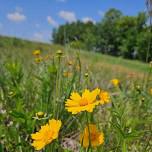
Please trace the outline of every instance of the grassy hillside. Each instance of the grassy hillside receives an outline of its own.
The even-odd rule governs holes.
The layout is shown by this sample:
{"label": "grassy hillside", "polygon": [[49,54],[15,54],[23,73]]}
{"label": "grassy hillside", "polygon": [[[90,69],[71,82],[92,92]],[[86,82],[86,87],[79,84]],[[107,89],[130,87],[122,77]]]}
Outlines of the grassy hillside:
{"label": "grassy hillside", "polygon": [[[107,80],[113,78],[111,77],[116,77],[120,78],[120,77],[124,78],[130,76],[136,76],[141,78],[145,75],[143,74],[148,72],[149,65],[146,64],[138,61],[133,61],[115,57],[110,56],[97,53],[93,52],[83,51],[81,49],[80,53],[80,57],[81,61],[84,66],[84,72],[86,72],[95,73],[99,79],[99,81],[103,79]],[[20,60],[26,67],[29,66],[33,62],[32,51],[36,49],[40,49],[41,50],[43,55],[45,55],[50,54],[52,57],[58,48],[59,49],[64,50],[65,54],[68,56],[68,60],[72,60],[72,58],[80,51],[78,50],[74,50],[68,47],[64,47],[57,45],[53,45],[42,43],[35,42],[14,38],[4,37],[0,36],[0,56],[1,62],[4,60],[16,59],[16,58]]]}
{"label": "grassy hillside", "polygon": [[[1,57],[4,55],[13,54],[14,52],[20,55],[21,54],[25,55],[30,54],[32,50],[38,49],[43,50],[41,51],[45,53],[48,52],[53,52],[57,50],[58,49],[69,50],[69,48],[63,48],[62,46],[58,45],[53,45],[46,43],[35,42],[21,39],[12,37],[8,37],[0,36],[0,51]],[[82,58],[84,58],[87,60],[91,60],[91,62],[99,62],[111,65],[111,66],[118,65],[119,65],[126,68],[141,72],[145,72],[147,70],[147,66],[146,64],[139,61],[126,60],[126,59],[119,58],[106,55],[103,55],[99,53],[89,52],[85,51],[81,51]],[[75,51],[77,50],[73,50],[71,51]],[[73,55],[73,52],[72,53]]]}

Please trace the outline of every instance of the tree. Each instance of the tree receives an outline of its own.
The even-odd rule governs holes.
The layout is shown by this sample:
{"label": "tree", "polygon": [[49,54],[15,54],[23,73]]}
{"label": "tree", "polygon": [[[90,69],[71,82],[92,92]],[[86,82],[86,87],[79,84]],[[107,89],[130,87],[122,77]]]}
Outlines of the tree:
{"label": "tree", "polygon": [[122,12],[116,9],[113,8],[111,9],[105,13],[105,15],[103,19],[97,26],[98,30],[98,47],[102,48],[101,49],[101,52],[108,54],[114,55],[118,55],[118,47],[120,42],[119,35],[118,31],[116,27],[118,21],[122,16]]}

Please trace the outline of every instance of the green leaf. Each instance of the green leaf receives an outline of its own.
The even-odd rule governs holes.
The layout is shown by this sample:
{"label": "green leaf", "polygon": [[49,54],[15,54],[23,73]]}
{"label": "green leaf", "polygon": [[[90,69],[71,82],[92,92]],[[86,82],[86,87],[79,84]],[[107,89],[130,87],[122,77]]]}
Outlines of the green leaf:
{"label": "green leaf", "polygon": [[0,152],[4,152],[2,144],[0,144]]}
{"label": "green leaf", "polygon": [[25,114],[21,113],[22,112],[13,111],[11,113],[10,111],[10,115],[16,118],[19,118],[26,119],[26,118]]}

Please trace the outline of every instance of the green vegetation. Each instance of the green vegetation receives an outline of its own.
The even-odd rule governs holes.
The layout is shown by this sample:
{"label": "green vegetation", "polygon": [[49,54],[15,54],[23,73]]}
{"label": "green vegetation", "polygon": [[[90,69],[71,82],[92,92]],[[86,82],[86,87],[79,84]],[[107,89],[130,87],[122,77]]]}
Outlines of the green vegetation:
{"label": "green vegetation", "polygon": [[122,12],[116,9],[109,9],[105,14],[101,21],[95,24],[90,21],[86,23],[79,21],[62,25],[57,29],[54,29],[53,36],[53,41],[54,43],[63,45],[64,44],[69,44],[71,47],[84,49],[91,51],[97,51],[102,53],[103,54],[107,54],[115,56],[120,56],[124,58],[133,59],[137,59],[145,62],[146,61],[151,61],[152,59],[152,45],[151,41],[152,39],[151,28],[152,27],[147,24],[148,20],[146,13],[142,12],[141,12],[136,16],[126,16],[122,14]]}
{"label": "green vegetation", "polygon": [[[31,42],[14,38],[0,37],[1,46],[0,47],[0,151],[5,152],[30,152],[34,151],[34,147],[30,145],[34,142],[30,135],[40,130],[42,125],[46,125],[50,119],[58,119],[62,121],[61,129],[59,131],[59,136],[49,143],[43,145],[43,142],[39,143],[43,147],[42,152],[52,152],[56,151],[61,152],[87,152],[128,152],[152,152],[152,94],[152,66],[138,61],[133,61],[92,52],[83,51],[78,49],[71,49],[69,45],[65,47],[58,45],[52,45],[41,43]],[[65,104],[73,91],[82,94],[87,87],[90,91],[98,87],[102,90],[94,102],[99,104],[94,108],[91,105],[87,108],[93,108],[93,112],[81,111],[81,106],[89,104],[86,100],[90,100],[92,95],[87,93],[80,101],[79,110],[82,112],[73,115],[65,109]],[[80,135],[88,124],[94,124],[99,132],[100,135],[104,134],[104,144],[103,137],[99,140],[94,133],[91,140],[95,139],[98,143],[94,148],[89,144],[91,146],[85,147],[80,140]],[[42,132],[43,139],[50,138],[48,132],[44,137]],[[33,55],[33,49],[38,51]],[[90,141],[85,134],[85,140]],[[110,80],[116,78],[115,83]],[[71,99],[77,101],[76,96]],[[92,132],[92,128],[87,132]]]}

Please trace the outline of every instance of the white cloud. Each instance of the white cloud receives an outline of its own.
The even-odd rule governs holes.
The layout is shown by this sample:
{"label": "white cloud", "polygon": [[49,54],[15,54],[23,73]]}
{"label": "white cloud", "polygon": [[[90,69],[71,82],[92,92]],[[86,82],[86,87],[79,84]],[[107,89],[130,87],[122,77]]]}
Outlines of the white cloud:
{"label": "white cloud", "polygon": [[86,23],[90,21],[93,23],[95,23],[97,22],[90,17],[85,17],[81,20],[85,23]]}
{"label": "white cloud", "polygon": [[60,11],[58,15],[63,19],[68,22],[72,22],[76,21],[76,16],[74,12],[66,11]]}
{"label": "white cloud", "polygon": [[14,11],[16,12],[10,13],[7,14],[7,18],[11,21],[16,22],[21,22],[26,20],[26,16],[18,11]]}
{"label": "white cloud", "polygon": [[47,20],[49,24],[55,27],[59,26],[58,25],[58,24],[51,16],[47,16]]}

